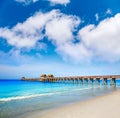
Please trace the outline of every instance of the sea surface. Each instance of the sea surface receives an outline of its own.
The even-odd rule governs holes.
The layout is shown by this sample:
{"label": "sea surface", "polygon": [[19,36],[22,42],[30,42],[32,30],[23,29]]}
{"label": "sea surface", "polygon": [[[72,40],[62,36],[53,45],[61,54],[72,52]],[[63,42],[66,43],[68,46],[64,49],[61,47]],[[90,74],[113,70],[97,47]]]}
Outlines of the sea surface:
{"label": "sea surface", "polygon": [[102,86],[100,81],[100,85],[94,84],[89,85],[87,84],[81,84],[70,82],[63,82],[49,83],[35,82],[16,80],[0,80],[0,118],[21,118],[24,114],[28,114],[37,111],[42,112],[47,109],[55,108],[66,104],[70,104],[76,102],[89,99],[100,95],[107,94],[109,93],[117,90],[120,89],[120,82],[118,79],[116,86],[111,86],[109,85],[110,81],[108,79],[108,85],[106,86]]}

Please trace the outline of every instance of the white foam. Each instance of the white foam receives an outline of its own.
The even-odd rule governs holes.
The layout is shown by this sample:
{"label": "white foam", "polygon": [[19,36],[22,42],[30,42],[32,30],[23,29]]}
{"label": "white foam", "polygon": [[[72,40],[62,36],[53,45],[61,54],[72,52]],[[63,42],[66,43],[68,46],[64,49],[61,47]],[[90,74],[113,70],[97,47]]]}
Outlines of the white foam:
{"label": "white foam", "polygon": [[71,90],[74,91],[85,90],[97,88],[101,88],[98,86],[94,87],[84,88],[76,89]]}
{"label": "white foam", "polygon": [[[42,94],[37,94],[24,96],[18,96],[5,98],[0,98],[0,102],[5,102],[15,100],[19,100],[31,98],[45,96],[49,96],[57,94],[62,94],[68,92],[70,92],[68,89],[67,91],[61,92],[48,93]],[[87,89],[98,88],[100,87],[90,87],[88,88],[84,88],[76,89],[72,89],[71,92],[74,91],[89,90]]]}
{"label": "white foam", "polygon": [[24,96],[20,96],[12,97],[4,98],[0,98],[0,102],[2,102],[5,101],[3,102],[15,100],[19,100],[31,98],[44,96],[48,96],[56,94],[60,94],[64,92],[59,92],[57,93],[53,93],[41,94],[37,94]]}

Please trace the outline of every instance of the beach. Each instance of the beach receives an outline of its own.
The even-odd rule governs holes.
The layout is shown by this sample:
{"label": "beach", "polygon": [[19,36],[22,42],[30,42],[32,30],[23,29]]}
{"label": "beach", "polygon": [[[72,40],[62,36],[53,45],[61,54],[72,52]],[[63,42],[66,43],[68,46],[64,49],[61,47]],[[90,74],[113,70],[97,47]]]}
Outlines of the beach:
{"label": "beach", "polygon": [[95,98],[90,99],[85,101],[79,102],[72,104],[64,106],[61,107],[53,110],[51,110],[42,114],[38,113],[40,112],[30,115],[29,118],[120,118],[120,90],[119,90],[117,91],[116,91],[106,95],[99,96]]}

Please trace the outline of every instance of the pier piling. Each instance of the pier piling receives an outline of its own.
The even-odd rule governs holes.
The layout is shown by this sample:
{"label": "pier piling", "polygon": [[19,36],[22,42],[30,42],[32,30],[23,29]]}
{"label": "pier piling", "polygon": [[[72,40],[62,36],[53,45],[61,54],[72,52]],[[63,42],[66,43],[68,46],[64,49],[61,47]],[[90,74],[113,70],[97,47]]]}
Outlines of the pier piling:
{"label": "pier piling", "polygon": [[115,85],[116,83],[116,78],[111,78],[110,83],[110,85]]}
{"label": "pier piling", "polygon": [[107,78],[103,78],[102,81],[102,85],[107,85]]}
{"label": "pier piling", "polygon": [[96,78],[95,80],[95,84],[98,84],[96,85],[100,84],[100,78]]}
{"label": "pier piling", "polygon": [[94,81],[93,78],[89,78],[89,84],[93,84]]}

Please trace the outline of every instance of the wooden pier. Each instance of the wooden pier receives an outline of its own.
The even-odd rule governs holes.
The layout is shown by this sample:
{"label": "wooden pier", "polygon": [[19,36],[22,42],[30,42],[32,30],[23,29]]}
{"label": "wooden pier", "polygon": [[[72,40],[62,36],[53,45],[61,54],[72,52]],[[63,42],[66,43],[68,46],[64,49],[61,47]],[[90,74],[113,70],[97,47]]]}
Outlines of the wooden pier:
{"label": "wooden pier", "polygon": [[102,85],[107,85],[108,81],[107,82],[108,78],[110,81],[110,85],[114,85],[116,84],[116,80],[119,79],[120,79],[120,75],[110,75],[96,76],[75,76],[61,77],[55,77],[51,74],[47,76],[48,75],[44,74],[39,78],[28,78],[22,77],[21,80],[28,81],[33,81],[48,82],[70,82],[70,81],[74,83],[87,84],[100,84],[101,79],[102,81]]}

